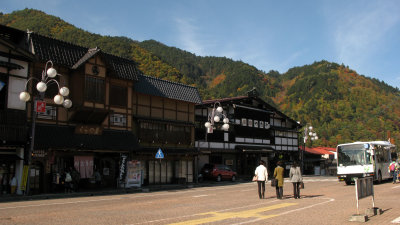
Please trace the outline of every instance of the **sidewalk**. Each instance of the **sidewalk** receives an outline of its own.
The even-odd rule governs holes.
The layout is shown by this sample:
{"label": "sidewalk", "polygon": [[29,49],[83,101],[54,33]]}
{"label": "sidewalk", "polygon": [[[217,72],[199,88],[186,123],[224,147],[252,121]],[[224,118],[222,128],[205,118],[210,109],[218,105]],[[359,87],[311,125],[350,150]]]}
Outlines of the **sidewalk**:
{"label": "sidewalk", "polygon": [[[159,184],[123,189],[125,188],[115,189],[117,188],[99,189],[85,190],[77,192],[67,193],[48,193],[32,195],[14,195],[8,194],[0,195],[0,203],[3,202],[21,201],[38,200],[50,199],[69,198],[78,197],[97,196],[106,195],[123,194],[134,193],[149,192],[169,190],[177,190],[197,187],[208,186],[229,185],[235,183],[222,182],[217,183],[212,181],[205,181],[200,183],[180,184]],[[236,183],[242,182],[244,181],[238,181]]]}
{"label": "sidewalk", "polygon": [[164,184],[162,185],[151,185],[138,188],[131,188],[123,189],[125,188],[115,189],[117,188],[111,189],[112,188],[105,189],[101,189],[85,190],[77,192],[67,193],[49,193],[30,195],[14,195],[8,194],[4,195],[0,195],[0,203],[3,202],[21,201],[38,200],[51,199],[68,198],[79,197],[96,196],[107,195],[122,194],[133,193],[148,192],[164,190],[181,189],[188,188],[192,185],[183,185],[185,184],[177,185]]}
{"label": "sidewalk", "polygon": [[[238,183],[251,182],[250,177],[247,181],[247,177],[241,177],[235,182],[226,181],[218,182],[207,180],[199,183],[179,184],[159,184],[143,186],[138,188],[116,189],[101,189],[85,190],[77,192],[69,193],[50,193],[31,195],[14,195],[8,194],[4,195],[0,195],[0,203],[3,202],[24,201],[35,200],[54,199],[65,198],[82,197],[95,196],[133,193],[150,192],[168,190],[176,190],[192,188],[196,187],[217,186],[237,184]],[[327,176],[305,175],[304,178],[312,178],[331,179],[338,178],[335,176]],[[285,182],[288,180],[285,178]]]}

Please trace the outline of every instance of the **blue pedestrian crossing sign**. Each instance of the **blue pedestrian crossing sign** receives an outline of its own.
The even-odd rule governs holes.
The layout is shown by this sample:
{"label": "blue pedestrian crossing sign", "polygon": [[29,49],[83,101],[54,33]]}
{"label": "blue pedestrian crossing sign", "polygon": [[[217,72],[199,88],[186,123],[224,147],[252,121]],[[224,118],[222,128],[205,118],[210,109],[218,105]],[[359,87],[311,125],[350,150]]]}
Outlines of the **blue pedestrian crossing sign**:
{"label": "blue pedestrian crossing sign", "polygon": [[158,159],[163,159],[164,157],[164,155],[161,149],[162,148],[159,148],[156,154],[155,158]]}

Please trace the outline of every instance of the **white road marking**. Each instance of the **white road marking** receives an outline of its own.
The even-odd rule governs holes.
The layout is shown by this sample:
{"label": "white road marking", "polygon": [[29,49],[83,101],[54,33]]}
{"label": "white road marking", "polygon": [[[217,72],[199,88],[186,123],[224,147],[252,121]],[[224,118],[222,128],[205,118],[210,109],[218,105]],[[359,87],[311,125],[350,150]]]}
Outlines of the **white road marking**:
{"label": "white road marking", "polygon": [[203,197],[207,197],[209,195],[198,195],[196,196],[192,196],[196,198]]}
{"label": "white road marking", "polygon": [[400,223],[400,217],[397,218],[390,222],[393,223]]}
{"label": "white road marking", "polygon": [[392,187],[392,189],[396,188],[400,188],[400,185],[396,185],[398,186]]}

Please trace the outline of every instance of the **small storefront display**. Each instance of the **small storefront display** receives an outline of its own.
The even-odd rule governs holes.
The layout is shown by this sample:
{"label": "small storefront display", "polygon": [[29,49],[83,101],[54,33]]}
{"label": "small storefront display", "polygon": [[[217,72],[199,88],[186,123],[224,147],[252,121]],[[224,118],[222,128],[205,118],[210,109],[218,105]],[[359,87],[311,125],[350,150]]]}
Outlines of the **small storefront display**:
{"label": "small storefront display", "polygon": [[136,160],[132,160],[127,162],[126,182],[125,185],[126,188],[135,187],[141,187],[142,183],[142,178],[143,170],[142,170],[140,161]]}

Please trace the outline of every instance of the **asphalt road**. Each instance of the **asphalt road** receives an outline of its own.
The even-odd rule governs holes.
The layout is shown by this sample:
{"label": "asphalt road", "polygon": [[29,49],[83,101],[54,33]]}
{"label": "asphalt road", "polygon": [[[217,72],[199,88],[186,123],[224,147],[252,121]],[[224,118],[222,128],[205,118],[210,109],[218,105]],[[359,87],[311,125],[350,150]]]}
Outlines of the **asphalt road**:
{"label": "asphalt road", "polygon": [[[286,182],[284,188],[284,200],[275,199],[275,189],[267,183],[266,199],[258,199],[256,183],[224,182],[220,185],[211,187],[201,187],[178,190],[86,197],[0,203],[0,224],[121,224],[240,224],[354,224],[359,222],[349,222],[350,216],[357,213],[354,185],[347,186],[343,183],[339,183],[335,177],[307,177],[305,181],[305,189],[301,190],[301,199],[294,199],[292,193],[292,184]],[[400,184],[385,183],[374,186],[375,194],[375,207],[383,209],[383,214],[369,217],[367,224],[392,224],[400,215]],[[372,207],[372,197],[368,197],[359,201],[360,213],[364,213],[366,209]]]}

